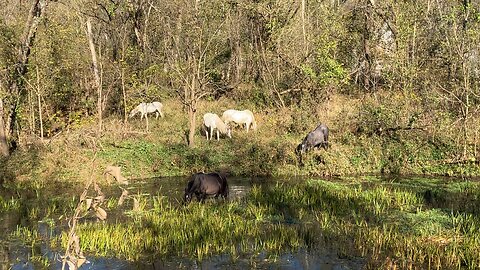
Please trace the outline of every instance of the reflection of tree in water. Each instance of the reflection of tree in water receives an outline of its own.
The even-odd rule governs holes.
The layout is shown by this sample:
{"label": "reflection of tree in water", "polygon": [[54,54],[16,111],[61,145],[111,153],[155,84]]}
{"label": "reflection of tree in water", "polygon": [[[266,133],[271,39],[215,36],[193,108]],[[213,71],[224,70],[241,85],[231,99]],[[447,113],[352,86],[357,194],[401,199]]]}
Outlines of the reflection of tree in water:
{"label": "reflection of tree in water", "polygon": [[4,270],[9,269],[9,259],[8,254],[9,254],[8,250],[8,246],[2,241],[1,243],[0,241],[0,270]]}

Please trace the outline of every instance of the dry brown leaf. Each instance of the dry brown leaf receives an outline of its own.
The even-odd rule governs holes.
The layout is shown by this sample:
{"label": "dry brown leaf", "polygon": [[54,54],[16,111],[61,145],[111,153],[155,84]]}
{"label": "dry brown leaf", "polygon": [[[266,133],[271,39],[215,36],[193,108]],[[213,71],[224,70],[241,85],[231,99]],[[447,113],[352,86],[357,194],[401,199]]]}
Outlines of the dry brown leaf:
{"label": "dry brown leaf", "polygon": [[97,183],[94,183],[94,190],[97,192],[98,196],[96,197],[100,197],[100,196],[104,197],[104,195],[101,189]]}
{"label": "dry brown leaf", "polygon": [[94,199],[96,204],[100,204],[100,203],[104,202],[105,198],[105,196],[103,195],[98,195],[100,196],[96,196]]}
{"label": "dry brown leaf", "polygon": [[[106,174],[112,175],[117,181],[117,183],[122,184],[128,184],[128,182],[125,177],[122,176],[120,170],[121,172],[121,168],[117,166],[107,166],[104,172],[104,176],[106,177]],[[109,179],[108,181],[107,179],[108,183],[110,183]]]}
{"label": "dry brown leaf", "polygon": [[77,269],[81,267],[86,261],[86,258],[82,256],[83,257],[79,257],[77,260]]}
{"label": "dry brown leaf", "polygon": [[75,270],[78,268],[76,268],[74,263],[72,261],[68,260],[65,262],[67,262],[68,268],[70,270]]}
{"label": "dry brown leaf", "polygon": [[139,210],[140,206],[139,205],[139,201],[135,198],[133,198],[134,202],[133,207],[133,211],[135,211]]}
{"label": "dry brown leaf", "polygon": [[128,195],[128,191],[124,189],[119,199],[118,203],[119,207],[121,204],[122,206],[125,199]]}
{"label": "dry brown leaf", "polygon": [[76,234],[75,232],[72,236],[73,240],[75,254],[79,254],[80,252],[80,247],[79,238]]}
{"label": "dry brown leaf", "polygon": [[96,207],[96,215],[99,219],[103,221],[104,220],[107,218],[107,212],[103,209],[100,207]]}
{"label": "dry brown leaf", "polygon": [[87,199],[85,200],[86,204],[86,209],[89,210],[92,205],[92,201],[94,200],[91,199]]}

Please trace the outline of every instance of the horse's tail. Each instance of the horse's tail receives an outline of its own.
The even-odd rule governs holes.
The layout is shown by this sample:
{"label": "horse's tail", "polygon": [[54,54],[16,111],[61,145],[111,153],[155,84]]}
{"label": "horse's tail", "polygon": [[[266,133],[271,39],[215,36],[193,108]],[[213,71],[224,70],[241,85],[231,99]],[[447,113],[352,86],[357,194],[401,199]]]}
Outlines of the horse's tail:
{"label": "horse's tail", "polygon": [[222,172],[222,174],[218,174],[221,179],[223,183],[221,183],[222,185],[222,190],[221,194],[222,194],[224,198],[228,197],[229,193],[229,187],[227,181],[226,174],[225,176]]}
{"label": "horse's tail", "polygon": [[161,103],[159,103],[157,109],[157,110],[162,118],[164,117],[163,108],[163,104]]}
{"label": "horse's tail", "polygon": [[255,120],[255,118],[252,112],[250,110],[249,113],[251,115],[252,121],[252,129],[255,130],[256,130],[257,126],[257,124]]}

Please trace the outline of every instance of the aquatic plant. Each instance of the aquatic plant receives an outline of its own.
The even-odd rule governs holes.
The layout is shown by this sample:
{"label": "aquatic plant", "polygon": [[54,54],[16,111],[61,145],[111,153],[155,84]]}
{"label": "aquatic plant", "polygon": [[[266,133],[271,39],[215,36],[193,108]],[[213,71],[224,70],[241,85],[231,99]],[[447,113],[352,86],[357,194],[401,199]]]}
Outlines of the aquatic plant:
{"label": "aquatic plant", "polygon": [[0,197],[0,213],[6,211],[12,210],[16,210],[20,208],[21,200],[18,198],[11,197],[10,199],[4,199],[1,195]]}
{"label": "aquatic plant", "polygon": [[277,208],[278,212],[284,209],[310,209],[321,229],[323,237],[333,241],[341,253],[360,256],[368,258],[368,268],[386,267],[384,263],[388,261],[391,267],[406,268],[414,267],[421,268],[454,268],[465,267],[470,270],[480,267],[480,259],[476,254],[480,253],[479,230],[480,221],[478,217],[470,214],[458,212],[446,211],[442,209],[426,209],[423,204],[424,200],[415,192],[375,185],[365,188],[357,184],[335,183],[323,181],[311,181],[307,183],[295,186],[287,185],[278,185],[272,188],[264,188],[251,194],[253,199],[261,202],[260,206],[268,205]]}
{"label": "aquatic plant", "polygon": [[[106,198],[107,210],[115,216],[100,222],[94,220],[94,212],[85,219],[79,219],[75,230],[81,250],[90,255],[109,256],[135,261],[146,261],[174,256],[202,260],[213,255],[227,255],[234,260],[241,257],[255,258],[260,255],[273,258],[286,252],[292,252],[299,248],[314,249],[320,244],[335,249],[340,256],[365,258],[366,268],[373,269],[386,268],[449,269],[453,268],[476,269],[480,267],[480,218],[478,214],[479,182],[451,183],[447,181],[383,181],[378,178],[362,178],[342,178],[337,181],[309,180],[302,182],[285,182],[253,185],[246,197],[224,201],[208,201],[203,204],[195,202],[185,207],[180,203],[159,193],[152,195],[139,192],[134,195],[126,195],[124,205],[116,205],[118,192],[113,198]],[[50,221],[56,215],[64,215],[65,209],[60,203],[48,200],[44,208],[26,207],[27,217],[38,219],[47,214]],[[31,246],[46,240],[26,227],[15,232],[11,236]],[[57,250],[68,246],[68,231],[52,239],[51,245]],[[71,207],[73,199],[69,198],[65,202]]]}
{"label": "aquatic plant", "polygon": [[[263,250],[272,256],[302,247],[313,247],[321,241],[327,243],[344,255],[366,257],[368,268],[389,267],[448,268],[461,266],[471,270],[479,266],[480,260],[476,255],[480,249],[479,235],[480,221],[475,215],[427,208],[421,194],[399,185],[389,187],[377,180],[366,186],[360,181],[336,182],[311,180],[304,183],[278,183],[274,185],[254,185],[247,197],[240,201],[196,203],[184,207],[171,203],[163,196],[157,195],[142,203],[142,211],[134,214],[129,222],[100,224],[87,222],[78,225],[78,232],[83,250],[103,256],[113,256],[136,260],[167,256],[186,256],[200,260],[215,254],[228,254],[233,258],[246,254],[257,254]],[[62,242],[66,239],[64,234]]]}
{"label": "aquatic plant", "polygon": [[[201,260],[207,256],[226,253],[235,256],[240,253],[253,253],[262,251],[279,252],[286,248],[297,248],[303,244],[298,241],[303,238],[294,226],[286,226],[279,224],[270,224],[254,219],[244,219],[244,212],[237,202],[217,204],[213,203],[199,204],[194,203],[185,208],[175,206],[159,197],[153,197],[154,208],[144,213],[141,219],[135,218],[129,223],[100,225],[93,223],[80,224],[78,228],[82,249],[104,256],[117,256],[132,260],[137,260],[145,256],[162,256],[171,255],[192,257]],[[65,242],[66,237],[62,236],[62,241]]]}

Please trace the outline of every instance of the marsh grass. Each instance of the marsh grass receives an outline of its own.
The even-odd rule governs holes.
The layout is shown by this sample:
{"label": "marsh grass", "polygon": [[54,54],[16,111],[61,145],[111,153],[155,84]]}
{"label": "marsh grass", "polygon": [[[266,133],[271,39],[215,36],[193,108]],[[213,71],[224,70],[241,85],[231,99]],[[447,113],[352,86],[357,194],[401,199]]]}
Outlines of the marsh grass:
{"label": "marsh grass", "polygon": [[[425,209],[423,197],[414,192],[380,186],[374,186],[367,189],[359,185],[350,185],[320,181],[312,181],[302,187],[303,194],[298,189],[281,185],[256,193],[263,195],[258,197],[253,193],[254,198],[277,209],[292,209],[305,208],[310,209],[322,231],[324,237],[338,245],[340,250],[347,254],[355,254],[368,258],[369,268],[387,267],[383,263],[389,260],[390,264],[402,269],[411,267],[437,269],[452,269],[460,268],[475,269],[480,266],[480,259],[476,254],[480,253],[479,230],[479,218],[470,214],[439,209]],[[455,193],[451,196],[459,196]]]}
{"label": "marsh grass", "polygon": [[[78,234],[81,240],[81,246],[83,250],[105,256],[117,256],[132,260],[145,259],[154,256],[185,256],[201,260],[214,254],[230,254],[232,258],[241,253],[254,253],[262,251],[268,251],[275,255],[288,248],[297,248],[302,245],[299,241],[302,237],[296,228],[283,226],[277,223],[267,223],[262,220],[246,218],[242,215],[245,211],[239,202],[220,203],[210,202],[203,204],[192,203],[186,208],[174,206],[161,198],[154,196],[154,207],[148,211],[142,211],[142,218],[135,217],[131,222],[120,224],[107,224],[86,223],[80,226]],[[264,212],[264,209],[255,209],[256,213]],[[64,235],[61,242],[65,241]]]}
{"label": "marsh grass", "polygon": [[5,198],[2,196],[0,196],[0,213],[6,211],[15,210],[19,209],[21,204],[21,200],[18,198],[13,197],[13,196],[8,199],[9,198]]}
{"label": "marsh grass", "polygon": [[[248,195],[241,200],[225,201],[208,201],[204,204],[192,203],[186,207],[171,202],[164,196],[159,195],[138,197],[142,204],[141,211],[129,211],[128,218],[122,222],[104,222],[100,223],[88,221],[79,224],[78,231],[82,250],[90,254],[117,257],[135,261],[148,261],[156,258],[175,257],[187,257],[199,261],[214,255],[227,255],[233,260],[240,257],[254,258],[261,253],[274,258],[282,253],[294,251],[299,248],[314,249],[320,244],[335,249],[343,258],[364,257],[367,269],[478,269],[480,265],[480,219],[469,211],[470,206],[466,205],[460,208],[436,208],[427,204],[422,192],[407,184],[383,182],[377,178],[372,178],[369,183],[355,179],[336,182],[313,180],[291,183],[287,182],[270,185],[254,185]],[[448,204],[461,195],[469,202],[469,198],[476,198],[477,193],[469,191],[478,188],[478,183],[462,184],[444,184],[443,200]],[[65,233],[56,240],[66,244]],[[415,185],[422,186],[419,180]],[[428,184],[424,189],[433,187]]]}

